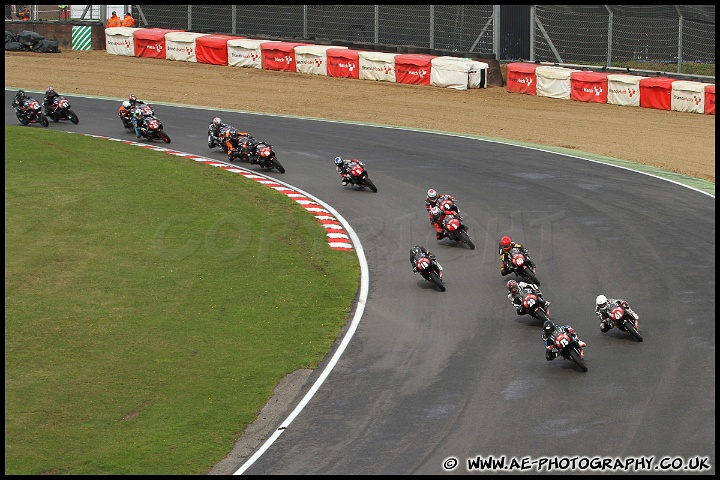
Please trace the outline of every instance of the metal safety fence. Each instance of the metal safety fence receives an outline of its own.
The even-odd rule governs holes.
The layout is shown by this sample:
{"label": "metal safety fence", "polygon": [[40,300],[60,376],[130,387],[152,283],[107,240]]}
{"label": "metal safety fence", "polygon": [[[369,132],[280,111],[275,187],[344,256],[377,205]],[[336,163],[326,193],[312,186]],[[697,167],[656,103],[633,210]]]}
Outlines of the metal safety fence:
{"label": "metal safety fence", "polygon": [[[624,68],[626,62],[650,62],[667,64],[681,74],[687,65],[695,63],[715,65],[715,7],[711,5],[134,5],[71,5],[70,17],[106,23],[110,10],[131,11],[137,21],[136,26],[175,29],[207,33],[223,33],[250,37],[328,43],[348,42],[360,48],[373,49],[394,46],[400,51],[431,53],[435,50],[490,56],[500,61],[521,60],[562,64],[572,63]],[[58,6],[30,5],[33,19],[58,18]],[[13,19],[14,6],[6,6],[6,20]]]}

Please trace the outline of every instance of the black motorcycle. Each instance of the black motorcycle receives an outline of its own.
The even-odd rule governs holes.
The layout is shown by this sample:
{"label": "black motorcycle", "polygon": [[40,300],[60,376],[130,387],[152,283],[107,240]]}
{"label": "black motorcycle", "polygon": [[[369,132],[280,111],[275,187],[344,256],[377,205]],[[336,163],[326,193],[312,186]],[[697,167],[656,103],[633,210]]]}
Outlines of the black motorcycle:
{"label": "black motorcycle", "polygon": [[69,101],[63,96],[56,96],[52,105],[48,108],[48,112],[47,116],[55,122],[59,122],[61,120],[68,120],[74,124],[79,124],[79,119],[75,112],[71,108]]}
{"label": "black motorcycle", "polygon": [[276,155],[270,144],[261,141],[259,142],[255,142],[248,152],[250,163],[259,165],[261,168],[269,170],[276,169],[281,173],[285,173],[285,169],[277,159]]}
{"label": "black motorcycle", "polygon": [[13,105],[13,108],[19,121],[23,125],[27,125],[31,123],[37,123],[46,128],[49,124],[49,120],[43,113],[41,103],[32,97],[29,97],[23,101],[21,105]]}
{"label": "black motorcycle", "polygon": [[424,255],[415,259],[415,265],[419,274],[427,281],[432,283],[443,293],[446,289],[442,279],[443,271],[442,267],[434,257]]}
{"label": "black motorcycle", "polygon": [[579,344],[576,336],[562,330],[553,337],[555,347],[563,358],[572,362],[583,372],[587,372],[588,368],[585,362],[583,349]]}
{"label": "black motorcycle", "polygon": [[171,141],[170,137],[164,132],[163,126],[159,119],[153,115],[154,116],[144,117],[142,120],[138,119],[138,121],[142,121],[138,129],[143,138],[151,141],[154,140],[161,140],[165,143],[170,143]]}

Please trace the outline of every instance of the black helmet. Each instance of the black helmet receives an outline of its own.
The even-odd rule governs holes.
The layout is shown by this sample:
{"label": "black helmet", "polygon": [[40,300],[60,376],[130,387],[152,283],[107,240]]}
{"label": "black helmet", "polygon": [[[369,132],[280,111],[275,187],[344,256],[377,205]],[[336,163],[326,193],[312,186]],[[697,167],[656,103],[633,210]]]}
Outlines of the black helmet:
{"label": "black helmet", "polygon": [[416,245],[411,248],[411,253],[413,257],[418,255],[422,253],[422,249],[420,246]]}
{"label": "black helmet", "polygon": [[25,90],[18,90],[17,94],[24,97],[26,95],[24,91]]}
{"label": "black helmet", "polygon": [[555,328],[554,324],[550,321],[546,320],[543,325],[543,330],[544,334],[548,337],[550,337]]}
{"label": "black helmet", "polygon": [[54,94],[56,93],[53,87],[51,86],[47,88],[46,94],[51,95],[49,94]]}

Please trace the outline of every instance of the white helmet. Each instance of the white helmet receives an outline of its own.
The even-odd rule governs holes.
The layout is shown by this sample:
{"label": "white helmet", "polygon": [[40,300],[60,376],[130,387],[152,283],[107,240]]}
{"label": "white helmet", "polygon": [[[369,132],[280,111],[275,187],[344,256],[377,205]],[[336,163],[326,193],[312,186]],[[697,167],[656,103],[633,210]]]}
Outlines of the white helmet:
{"label": "white helmet", "polygon": [[429,189],[427,192],[427,199],[434,202],[435,201],[438,199],[438,195],[436,191],[433,189]]}
{"label": "white helmet", "polygon": [[602,309],[606,307],[607,307],[607,303],[608,301],[606,297],[606,296],[601,294],[597,296],[596,300],[596,304],[598,308]]}
{"label": "white helmet", "polygon": [[131,107],[131,105],[130,101],[127,100],[123,102],[123,107],[127,109]]}

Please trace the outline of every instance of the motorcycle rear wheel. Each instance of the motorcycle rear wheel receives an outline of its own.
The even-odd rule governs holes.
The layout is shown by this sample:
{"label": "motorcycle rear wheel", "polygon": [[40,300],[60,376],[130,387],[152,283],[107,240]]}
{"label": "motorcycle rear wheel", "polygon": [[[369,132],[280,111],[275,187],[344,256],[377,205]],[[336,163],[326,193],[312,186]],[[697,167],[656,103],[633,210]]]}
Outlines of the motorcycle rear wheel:
{"label": "motorcycle rear wheel", "polygon": [[569,351],[569,355],[571,359],[583,372],[587,372],[588,368],[584,360],[575,348],[570,348]]}
{"label": "motorcycle rear wheel", "polygon": [[541,284],[540,283],[534,272],[528,267],[523,270],[523,275],[520,275],[528,278],[531,282],[532,283],[539,286]]}
{"label": "motorcycle rear wheel", "polygon": [[38,116],[39,123],[44,127],[48,127],[49,123],[49,121],[47,117],[43,114],[39,113]]}
{"label": "motorcycle rear wheel", "polygon": [[643,338],[637,330],[631,321],[626,320],[624,324],[624,326],[626,330],[633,338],[639,342],[643,342]]}
{"label": "motorcycle rear wheel", "polygon": [[446,288],[443,283],[439,276],[436,272],[432,271],[429,274],[429,278],[440,290],[442,292],[446,291]]}
{"label": "motorcycle rear wheel", "polygon": [[535,312],[535,317],[544,322],[549,320],[549,316],[547,314],[542,308],[538,308]]}

